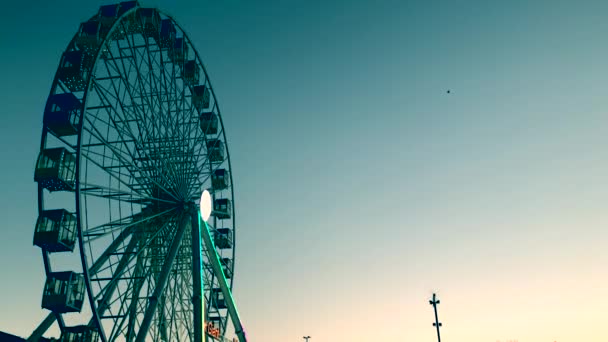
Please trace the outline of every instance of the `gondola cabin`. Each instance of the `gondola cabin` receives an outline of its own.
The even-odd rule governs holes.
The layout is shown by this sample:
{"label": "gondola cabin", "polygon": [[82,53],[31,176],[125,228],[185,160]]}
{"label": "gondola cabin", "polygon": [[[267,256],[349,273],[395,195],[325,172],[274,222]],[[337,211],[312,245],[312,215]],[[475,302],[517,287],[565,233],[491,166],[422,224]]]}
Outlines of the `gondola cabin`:
{"label": "gondola cabin", "polygon": [[106,33],[110,29],[118,17],[119,13],[120,4],[113,4],[111,5],[101,6],[98,13],[99,21],[103,29]]}
{"label": "gondola cabin", "polygon": [[209,323],[214,324],[212,325],[216,327],[220,326],[222,319],[220,316],[213,315],[209,315],[211,316],[207,317],[207,322],[205,323]]}
{"label": "gondola cabin", "polygon": [[[136,14],[132,13],[126,17],[121,20],[121,25],[115,29],[114,33],[115,39],[121,39],[125,37],[127,33],[135,32],[138,26]],[[118,9],[118,13],[117,17],[120,17],[128,11],[136,7],[137,5],[137,1],[125,1],[120,3],[120,5]]]}
{"label": "gondola cabin", "polygon": [[213,189],[217,191],[218,190],[222,190],[228,187],[230,183],[230,179],[229,172],[225,169],[217,169],[215,170],[214,170],[211,176],[211,180]]}
{"label": "gondola cabin", "polygon": [[34,179],[40,185],[50,191],[57,191],[74,190],[75,180],[75,174],[76,160],[75,156],[64,148],[52,148],[41,151],[38,157],[35,172]]}
{"label": "gondola cabin", "polygon": [[61,94],[55,94],[49,97],[46,104],[43,121],[44,125],[56,136],[66,136],[78,134],[78,126],[80,117],[81,103],[79,99],[72,93],[63,93]]}
{"label": "gondola cabin", "polygon": [[76,241],[76,219],[74,215],[63,209],[58,209],[54,210],[46,210],[41,213],[38,218],[36,224],[33,244],[49,252],[60,252],[73,251]]}
{"label": "gondola cabin", "polygon": [[200,111],[209,107],[210,103],[210,93],[208,88],[204,85],[200,85],[192,87],[192,102],[195,107]]}
{"label": "gondola cabin", "polygon": [[183,38],[176,38],[173,45],[173,48],[168,50],[168,56],[171,61],[175,64],[182,64],[187,56],[188,54],[188,46]]}
{"label": "gondola cabin", "polygon": [[231,216],[231,208],[232,210],[231,202],[229,199],[223,198],[225,199],[218,199],[214,200],[214,205],[213,210],[212,212],[215,217],[219,219],[229,219]]}
{"label": "gondola cabin", "polygon": [[139,8],[138,14],[140,21],[140,29],[142,34],[147,38],[152,37],[156,39],[158,38],[161,20],[160,16],[156,10],[152,8]]}
{"label": "gondola cabin", "polygon": [[158,44],[162,48],[168,48],[172,47],[175,41],[176,37],[176,29],[174,23],[169,19],[165,19],[161,21],[161,26]]}
{"label": "gondola cabin", "polygon": [[118,17],[122,16],[124,14],[128,11],[136,7],[137,5],[137,1],[122,1],[124,2],[120,2],[120,5],[118,11]]}
{"label": "gondola cabin", "polygon": [[219,228],[215,230],[214,235],[214,243],[217,248],[223,249],[227,249],[232,248],[232,241],[233,243],[232,234],[232,230],[229,228]]}
{"label": "gondola cabin", "polygon": [[79,326],[65,327],[60,338],[59,342],[95,342],[99,341],[99,333],[96,328],[86,325],[81,325]]}
{"label": "gondola cabin", "polygon": [[85,52],[90,55],[94,55],[99,47],[103,42],[103,38],[101,24],[98,20],[89,20],[89,21],[82,23],[76,39],[76,45],[80,50]]}
{"label": "gondola cabin", "polygon": [[222,258],[220,259],[224,275],[226,279],[230,279],[232,276],[232,259],[228,258]]}
{"label": "gondola cabin", "polygon": [[83,275],[69,271],[64,272],[57,272],[49,273],[44,287],[42,303],[42,308],[48,309],[57,313],[80,312],[84,299],[85,292],[84,279]]}
{"label": "gondola cabin", "polygon": [[222,162],[224,159],[224,142],[218,139],[209,139],[211,140],[207,140],[206,144],[208,157],[209,161],[213,163]]}
{"label": "gondola cabin", "polygon": [[184,82],[189,85],[195,85],[199,83],[200,75],[200,69],[198,65],[195,60],[189,60],[191,61],[187,61],[184,65],[184,69],[183,74]]}
{"label": "gondola cabin", "polygon": [[87,56],[85,52],[76,50],[68,51],[63,54],[58,73],[59,78],[68,89],[73,92],[77,91],[81,91],[85,89],[87,80],[89,75],[89,70],[90,56]]}
{"label": "gondola cabin", "polygon": [[225,309],[227,308],[225,299],[223,293],[220,288],[213,288],[211,293],[212,297],[212,303],[215,308],[220,309]]}

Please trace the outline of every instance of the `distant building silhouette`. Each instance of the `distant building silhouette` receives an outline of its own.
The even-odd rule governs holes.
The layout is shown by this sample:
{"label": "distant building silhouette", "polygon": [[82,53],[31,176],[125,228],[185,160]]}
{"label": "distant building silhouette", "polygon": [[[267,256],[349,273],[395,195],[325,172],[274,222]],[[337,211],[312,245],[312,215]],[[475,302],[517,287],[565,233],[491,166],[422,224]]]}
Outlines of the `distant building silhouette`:
{"label": "distant building silhouette", "polygon": [[[4,332],[0,332],[0,341],[5,342],[25,342],[26,340],[27,339],[23,338],[10,334]],[[55,339],[49,339],[43,337],[39,339],[39,342],[47,342],[58,341]]]}

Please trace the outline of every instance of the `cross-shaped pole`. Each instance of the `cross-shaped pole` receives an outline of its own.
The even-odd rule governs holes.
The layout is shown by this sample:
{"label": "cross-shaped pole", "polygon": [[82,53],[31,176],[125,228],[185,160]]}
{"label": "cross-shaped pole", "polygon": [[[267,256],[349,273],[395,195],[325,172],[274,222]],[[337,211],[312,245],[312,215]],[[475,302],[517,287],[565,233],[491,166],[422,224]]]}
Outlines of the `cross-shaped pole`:
{"label": "cross-shaped pole", "polygon": [[438,317],[437,308],[437,304],[440,304],[440,300],[436,299],[436,295],[437,294],[433,293],[433,299],[429,301],[430,305],[432,305],[434,309],[435,319],[435,323],[433,323],[433,326],[435,326],[437,331],[438,342],[441,342],[440,335],[440,327],[443,325],[439,322]]}
{"label": "cross-shaped pole", "polygon": [[308,340],[312,337],[308,336],[303,336],[303,337],[306,341],[307,342],[308,342]]}

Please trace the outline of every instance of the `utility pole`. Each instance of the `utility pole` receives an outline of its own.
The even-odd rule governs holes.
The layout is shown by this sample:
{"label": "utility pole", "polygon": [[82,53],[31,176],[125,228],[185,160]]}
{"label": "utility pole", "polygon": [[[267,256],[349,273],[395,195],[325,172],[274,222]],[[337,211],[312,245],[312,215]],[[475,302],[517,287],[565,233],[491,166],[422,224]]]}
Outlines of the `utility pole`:
{"label": "utility pole", "polygon": [[432,325],[436,327],[437,333],[438,342],[441,342],[440,335],[440,327],[443,325],[439,322],[438,317],[437,308],[437,304],[440,304],[440,300],[436,299],[436,295],[437,294],[433,293],[433,299],[429,301],[430,305],[432,305],[434,309],[435,318],[435,322]]}
{"label": "utility pole", "polygon": [[312,337],[308,336],[303,336],[303,338],[304,338],[306,342],[308,342],[308,340]]}

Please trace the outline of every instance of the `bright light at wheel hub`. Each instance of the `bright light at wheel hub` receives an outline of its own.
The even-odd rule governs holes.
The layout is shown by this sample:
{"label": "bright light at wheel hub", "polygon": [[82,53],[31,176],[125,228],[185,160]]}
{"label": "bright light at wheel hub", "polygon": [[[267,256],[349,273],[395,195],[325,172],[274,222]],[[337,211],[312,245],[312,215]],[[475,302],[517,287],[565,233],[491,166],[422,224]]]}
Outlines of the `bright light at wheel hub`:
{"label": "bright light at wheel hub", "polygon": [[202,219],[206,222],[207,222],[211,214],[212,208],[212,199],[210,194],[208,190],[204,190],[201,196],[200,203],[200,212]]}

